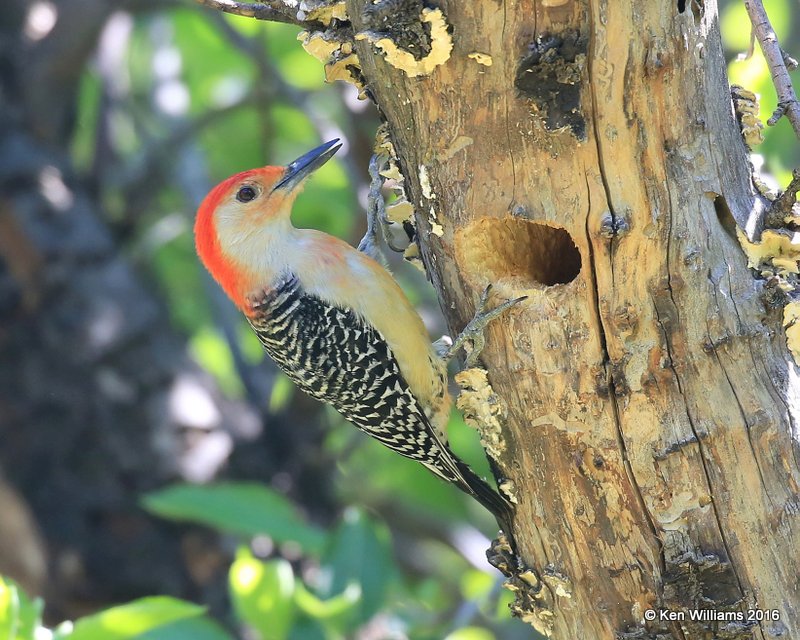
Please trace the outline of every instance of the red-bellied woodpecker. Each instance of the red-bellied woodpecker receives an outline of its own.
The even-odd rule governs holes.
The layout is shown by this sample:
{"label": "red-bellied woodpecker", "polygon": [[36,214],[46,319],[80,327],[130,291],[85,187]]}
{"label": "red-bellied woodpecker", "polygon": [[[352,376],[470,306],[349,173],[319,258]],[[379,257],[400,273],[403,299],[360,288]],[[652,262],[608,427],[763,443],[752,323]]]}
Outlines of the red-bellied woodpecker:
{"label": "red-bellied woodpecker", "polygon": [[[450,408],[445,361],[430,342],[421,319],[388,271],[368,256],[336,238],[316,230],[294,228],[290,219],[292,205],[305,178],[332,157],[340,146],[335,139],[307,153],[285,167],[263,167],[234,175],[213,188],[200,206],[195,223],[196,248],[203,263],[248,320],[269,355],[302,390],[331,405],[350,422],[391,449],[426,466],[430,470],[472,496],[493,513],[507,534],[512,511],[511,504],[482,480],[448,448],[445,430]],[[509,301],[484,317],[493,317],[515,301]]]}

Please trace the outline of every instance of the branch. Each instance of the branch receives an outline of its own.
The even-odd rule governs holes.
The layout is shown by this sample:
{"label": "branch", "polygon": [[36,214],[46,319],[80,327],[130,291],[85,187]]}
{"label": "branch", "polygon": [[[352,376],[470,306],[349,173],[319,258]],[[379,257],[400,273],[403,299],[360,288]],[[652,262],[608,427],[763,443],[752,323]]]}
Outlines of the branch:
{"label": "branch", "polygon": [[787,217],[791,217],[794,206],[797,201],[797,196],[800,191],[800,169],[794,169],[791,181],[787,187],[773,202],[767,215],[766,226],[774,228],[786,227]]}
{"label": "branch", "polygon": [[794,61],[781,48],[763,5],[762,0],[745,0],[745,5],[752,24],[754,32],[759,43],[771,73],[778,97],[778,107],[767,123],[772,126],[784,115],[788,118],[797,136],[800,140],[800,105],[792,84],[787,63],[791,65]]}
{"label": "branch", "polygon": [[297,13],[297,5],[292,5],[282,0],[268,0],[264,2],[247,3],[236,0],[195,0],[201,5],[235,15],[254,18],[262,20],[291,24],[303,27],[308,27],[309,23],[298,18]]}

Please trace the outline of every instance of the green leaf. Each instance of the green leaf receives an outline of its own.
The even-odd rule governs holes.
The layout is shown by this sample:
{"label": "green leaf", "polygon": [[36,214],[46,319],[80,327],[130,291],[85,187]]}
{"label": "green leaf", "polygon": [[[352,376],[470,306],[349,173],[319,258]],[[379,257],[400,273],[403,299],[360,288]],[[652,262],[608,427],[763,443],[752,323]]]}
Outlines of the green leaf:
{"label": "green leaf", "polygon": [[267,34],[265,41],[266,54],[272,59],[287,82],[304,89],[313,90],[318,94],[325,88],[323,84],[324,73],[322,64],[304,50],[298,41],[298,28],[293,26],[277,23],[267,23],[265,27]]}
{"label": "green leaf", "polygon": [[260,484],[227,482],[201,486],[184,484],[174,486],[149,494],[143,498],[143,506],[153,513],[176,521],[189,521],[206,525],[222,531],[245,536],[268,535],[279,543],[293,541],[299,544],[307,553],[318,554],[322,548],[326,537],[323,531],[303,521],[292,503],[283,496]]}
{"label": "green leaf", "polygon": [[298,621],[292,629],[289,636],[289,640],[331,640],[325,630],[319,622],[315,620],[306,618]]}
{"label": "green leaf", "polygon": [[282,372],[275,377],[268,405],[270,414],[277,413],[286,408],[293,396],[295,388],[294,383]]}
{"label": "green leaf", "polygon": [[280,559],[263,562],[255,558],[246,550],[241,550],[231,568],[229,575],[229,586],[235,610],[240,619],[259,632],[263,640],[284,640],[288,635],[295,617],[296,609],[293,597],[296,585],[292,568],[286,560]]}
{"label": "green leaf", "polygon": [[207,371],[213,375],[225,393],[232,397],[241,398],[243,394],[243,385],[238,375],[232,354],[224,337],[215,329],[209,326],[200,328],[190,339],[189,348],[196,361]]}
{"label": "green leaf", "polygon": [[[181,59],[182,65],[181,77],[188,87],[192,98],[192,112],[201,113],[208,110],[209,106],[213,107],[225,105],[231,101],[231,90],[226,88],[238,82],[249,87],[256,71],[253,59],[231,43],[209,13],[189,9],[170,12],[174,29],[174,42],[183,54]],[[202,50],[203,56],[193,54]]]}
{"label": "green leaf", "polygon": [[[204,281],[202,267],[199,266],[190,229],[184,227],[171,239],[168,234],[173,232],[168,226],[155,223],[143,233],[141,242],[145,246],[142,255],[163,290],[164,299],[169,303],[170,320],[182,331],[190,335],[208,326],[212,320],[208,298],[208,291]],[[156,207],[170,208],[181,205],[171,205],[166,202],[159,202]],[[176,219],[174,223],[176,228],[181,223]]]}
{"label": "green leaf", "polygon": [[397,572],[393,559],[388,528],[369,519],[360,509],[348,509],[345,513],[344,519],[334,535],[332,542],[323,559],[323,565],[331,571],[332,577],[328,591],[330,594],[344,592],[351,584],[359,585],[362,594],[357,612],[357,623],[364,623],[374,616],[385,604],[388,586],[395,577]]}
{"label": "green leaf", "polygon": [[495,576],[487,572],[475,569],[471,569],[463,573],[461,580],[461,591],[465,600],[485,600],[491,593],[495,584]]}
{"label": "green leaf", "polygon": [[335,628],[339,629],[355,610],[356,606],[362,598],[362,591],[358,584],[352,583],[345,588],[340,594],[324,600],[305,588],[302,583],[298,583],[295,593],[295,601],[299,609],[312,618],[319,621],[324,621]]}
{"label": "green leaf", "polygon": [[[198,138],[204,150],[210,173],[214,181],[223,179],[236,172],[267,164],[261,138],[252,133],[261,129],[264,119],[268,117],[268,113],[261,113],[251,107],[245,107],[227,114],[224,118],[220,118],[202,129],[199,133]],[[272,164],[277,164],[277,160],[270,158]]]}
{"label": "green leaf", "polygon": [[[720,18],[720,23],[723,40],[727,48],[742,52],[748,51],[750,40],[751,24],[744,3],[731,2],[722,8]],[[778,40],[783,42],[786,38],[791,27],[791,9],[787,0],[765,0],[764,5],[765,9],[775,30]],[[755,55],[762,55],[757,45]]]}
{"label": "green leaf", "polygon": [[495,640],[495,635],[490,631],[484,628],[474,627],[465,627],[455,631],[447,636],[444,640]]}
{"label": "green leaf", "polygon": [[495,615],[497,620],[508,620],[509,610],[515,598],[514,594],[507,590],[504,589],[500,591],[497,599],[497,603]]}
{"label": "green leaf", "polygon": [[36,630],[40,625],[42,603],[38,600],[31,600],[12,580],[0,577],[0,640],[33,640]]}
{"label": "green leaf", "polygon": [[226,631],[216,622],[206,617],[194,617],[180,620],[157,628],[138,636],[134,640],[234,640],[233,636]]}
{"label": "green leaf", "polygon": [[[407,508],[424,511],[443,520],[464,519],[467,513],[466,501],[458,490],[434,475],[417,462],[398,455],[372,438],[362,437],[358,447],[352,447],[350,451],[340,457],[340,465],[345,473],[341,481],[348,491],[348,496],[355,496],[351,501],[382,501],[389,495],[393,501],[402,501]],[[352,426],[343,422],[337,428],[346,435],[352,433]],[[326,443],[333,443],[333,432]]]}
{"label": "green leaf", "polygon": [[174,598],[163,596],[142,598],[120,606],[113,607],[97,614],[85,617],[75,622],[70,631],[69,625],[63,625],[55,633],[54,640],[125,640],[138,638],[142,635],[180,620],[199,616],[204,613],[204,608],[195,604]]}

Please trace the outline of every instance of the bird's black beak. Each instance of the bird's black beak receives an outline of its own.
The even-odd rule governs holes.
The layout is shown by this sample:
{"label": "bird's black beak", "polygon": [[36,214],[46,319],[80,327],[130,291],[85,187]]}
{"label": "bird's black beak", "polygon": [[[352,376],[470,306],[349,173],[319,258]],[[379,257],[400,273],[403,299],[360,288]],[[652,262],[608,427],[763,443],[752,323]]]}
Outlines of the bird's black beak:
{"label": "bird's black beak", "polygon": [[308,152],[287,165],[284,176],[274,185],[273,190],[282,190],[291,191],[307,177],[316,170],[328,161],[342,146],[337,137]]}

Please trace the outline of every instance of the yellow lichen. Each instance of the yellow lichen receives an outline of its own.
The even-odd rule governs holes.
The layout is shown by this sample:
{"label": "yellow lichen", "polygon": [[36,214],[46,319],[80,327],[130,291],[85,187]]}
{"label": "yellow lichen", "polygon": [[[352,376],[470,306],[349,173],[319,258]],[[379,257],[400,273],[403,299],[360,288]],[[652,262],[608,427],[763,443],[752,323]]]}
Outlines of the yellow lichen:
{"label": "yellow lichen", "polygon": [[397,164],[391,159],[387,167],[387,168],[379,172],[381,176],[391,180],[402,182],[403,181],[403,177]]}
{"label": "yellow lichen", "polygon": [[783,314],[783,325],[785,330],[787,347],[791,353],[796,364],[800,367],[800,302],[791,302],[784,307]]}
{"label": "yellow lichen", "polygon": [[398,157],[390,135],[388,124],[384,122],[378,128],[375,135],[374,152],[381,155],[385,155],[392,161]]}
{"label": "yellow lichen", "polygon": [[784,223],[795,227],[800,227],[800,208],[796,204],[790,213],[785,216],[783,220]]}
{"label": "yellow lichen", "polygon": [[[324,67],[325,75],[325,82],[332,83],[337,80],[341,80],[354,85],[360,89],[364,88],[352,71],[352,67],[359,67],[359,61],[356,53],[352,53],[345,56],[333,60]],[[365,97],[361,94],[359,94],[360,99]]]}
{"label": "yellow lichen", "polygon": [[456,406],[462,413],[467,424],[478,430],[483,447],[493,459],[498,460],[507,447],[502,432],[502,427],[507,415],[507,408],[504,401],[496,394],[489,383],[487,371],[481,368],[474,367],[459,372],[455,377],[456,382],[462,390],[456,401]]}
{"label": "yellow lichen", "polygon": [[424,265],[421,259],[421,256],[418,244],[415,242],[411,242],[404,251],[403,258],[422,272],[425,273]]}
{"label": "yellow lichen", "polygon": [[330,32],[313,32],[303,31],[298,34],[301,45],[308,53],[322,62],[324,66],[325,81],[329,83],[339,80],[352,84],[360,90],[364,88],[357,75],[353,73],[353,69],[360,69],[360,62],[354,50],[351,42],[337,40]]}
{"label": "yellow lichen", "polygon": [[734,106],[734,110],[740,123],[741,132],[747,146],[751,148],[756,145],[761,144],[764,140],[763,132],[764,126],[758,116],[759,112],[758,97],[756,94],[737,85],[731,85],[731,92]]}
{"label": "yellow lichen", "polygon": [[503,479],[498,485],[500,492],[513,504],[519,504],[517,496],[516,487],[515,483],[509,479]]}
{"label": "yellow lichen", "polygon": [[390,222],[402,224],[404,222],[410,219],[414,213],[414,206],[404,198],[399,199],[386,206],[386,217]]}
{"label": "yellow lichen", "polygon": [[388,63],[394,67],[403,71],[410,77],[414,77],[430,74],[433,69],[447,61],[450,57],[453,46],[452,38],[448,32],[447,25],[444,15],[440,9],[424,8],[421,15],[421,20],[430,24],[431,49],[429,54],[419,60],[411,53],[398,47],[391,39],[384,34],[367,31],[361,32],[355,35],[356,40],[367,40],[380,50]]}
{"label": "yellow lichen", "polygon": [[479,64],[485,66],[492,66],[493,62],[492,57],[488,54],[482,53],[476,51],[468,54],[468,58],[473,59]]}
{"label": "yellow lichen", "polygon": [[333,19],[341,21],[347,20],[346,5],[345,0],[302,0],[298,8],[298,17],[302,20],[319,22],[328,27]]}
{"label": "yellow lichen", "polygon": [[800,259],[800,232],[796,232],[785,229],[767,229],[763,231],[760,242],[750,242],[742,231],[737,228],[737,237],[748,259],[748,267],[759,270],[766,277],[777,277],[779,287],[785,291],[790,291],[794,289],[794,285],[787,279],[790,275],[800,273],[799,263]]}
{"label": "yellow lichen", "polygon": [[327,63],[333,53],[341,48],[342,42],[332,39],[325,38],[325,32],[317,32],[301,31],[297,37],[305,51],[323,63]]}
{"label": "yellow lichen", "polygon": [[548,565],[544,570],[541,577],[542,581],[549,586],[554,593],[559,597],[572,598],[572,583],[570,579],[556,570],[552,565]]}
{"label": "yellow lichen", "polygon": [[779,272],[783,272],[796,274],[800,273],[797,260],[787,257],[772,257],[772,265],[777,268]]}
{"label": "yellow lichen", "polygon": [[554,625],[554,612],[544,609],[538,609],[534,611],[520,612],[515,612],[522,621],[533,626],[536,631],[548,638],[552,636]]}

